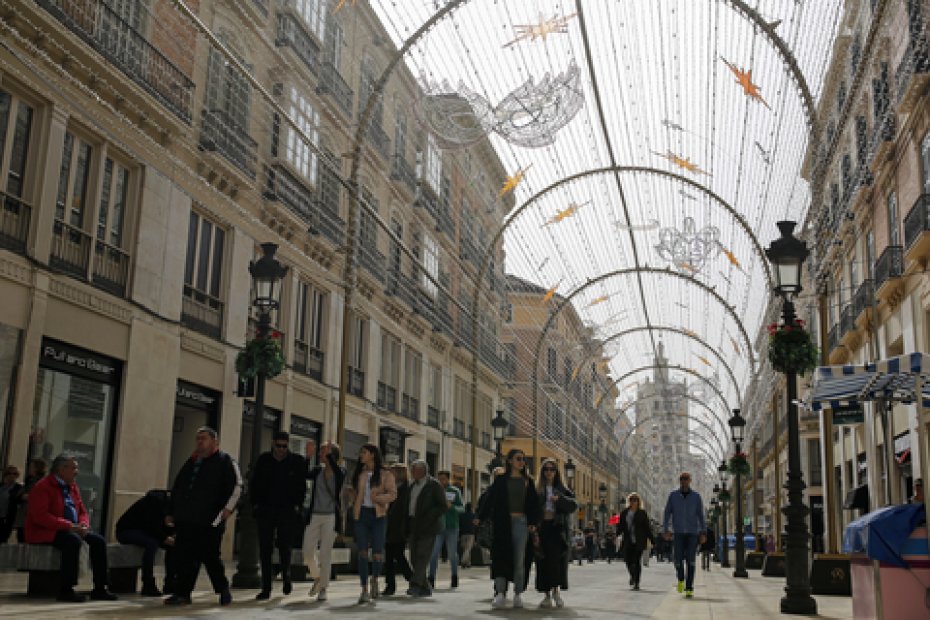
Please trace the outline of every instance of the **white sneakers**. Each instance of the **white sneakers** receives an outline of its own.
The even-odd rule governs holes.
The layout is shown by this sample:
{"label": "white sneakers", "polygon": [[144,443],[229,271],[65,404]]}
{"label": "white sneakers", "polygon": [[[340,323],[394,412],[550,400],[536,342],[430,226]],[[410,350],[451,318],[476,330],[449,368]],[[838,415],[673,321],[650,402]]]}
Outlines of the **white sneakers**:
{"label": "white sneakers", "polygon": [[492,609],[499,609],[504,607],[506,603],[505,595],[498,592],[494,597],[491,604]]}
{"label": "white sneakers", "polygon": [[552,599],[549,594],[546,594],[545,597],[538,607],[543,608],[547,608],[545,609],[551,608],[553,604]]}
{"label": "white sneakers", "polygon": [[362,591],[360,595],[358,600],[358,604],[366,604],[370,602],[371,600],[370,596],[368,592],[369,591]]}
{"label": "white sneakers", "polygon": [[327,593],[325,588],[319,590],[316,600],[319,602],[323,602],[327,600]]}
{"label": "white sneakers", "polygon": [[310,597],[317,596],[322,591],[321,584],[320,580],[316,579],[308,594]]}
{"label": "white sneakers", "polygon": [[561,594],[557,591],[553,594],[553,599],[555,603],[556,607],[561,608],[564,606],[564,602],[560,595]]}

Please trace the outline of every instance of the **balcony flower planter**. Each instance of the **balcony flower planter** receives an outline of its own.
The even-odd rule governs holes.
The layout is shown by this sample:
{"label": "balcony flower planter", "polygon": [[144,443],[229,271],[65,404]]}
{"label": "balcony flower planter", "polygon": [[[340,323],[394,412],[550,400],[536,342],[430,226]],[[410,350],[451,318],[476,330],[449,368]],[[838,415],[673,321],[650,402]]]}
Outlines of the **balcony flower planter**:
{"label": "balcony flower planter", "polygon": [[243,378],[252,379],[262,373],[268,380],[280,374],[285,366],[285,362],[278,332],[273,332],[269,337],[257,337],[248,341],[244,349],[237,355],[235,365],[237,373]]}
{"label": "balcony flower planter", "polygon": [[745,453],[741,452],[731,457],[728,463],[728,470],[731,475],[745,477],[749,476],[751,472],[751,468]]}
{"label": "balcony flower planter", "polygon": [[769,340],[768,357],[774,369],[783,373],[791,373],[804,374],[812,370],[818,365],[819,351],[812,341],[809,333],[805,330],[803,321],[799,320],[790,325],[772,324],[768,326]]}

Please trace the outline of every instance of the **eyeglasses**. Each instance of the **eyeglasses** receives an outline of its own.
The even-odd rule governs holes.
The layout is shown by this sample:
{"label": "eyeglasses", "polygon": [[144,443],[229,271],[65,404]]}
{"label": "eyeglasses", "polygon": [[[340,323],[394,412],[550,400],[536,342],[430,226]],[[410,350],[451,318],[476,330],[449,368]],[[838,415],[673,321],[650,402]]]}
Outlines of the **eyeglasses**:
{"label": "eyeglasses", "polygon": [[280,449],[286,449],[288,448],[288,444],[280,444],[276,443],[275,445],[274,443],[274,447]]}

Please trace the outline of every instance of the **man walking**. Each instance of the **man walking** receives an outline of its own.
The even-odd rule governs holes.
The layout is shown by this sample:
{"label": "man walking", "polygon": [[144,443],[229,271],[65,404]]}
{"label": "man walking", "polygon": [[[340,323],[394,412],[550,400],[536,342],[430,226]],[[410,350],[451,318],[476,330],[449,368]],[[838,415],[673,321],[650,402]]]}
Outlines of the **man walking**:
{"label": "man walking", "polygon": [[[313,482],[308,521],[304,531],[303,548],[304,559],[315,581],[308,595],[321,602],[327,600],[327,588],[331,574],[331,556],[340,520],[342,490],[346,475],[345,470],[339,465],[340,451],[338,444],[327,442],[320,447],[317,455],[320,463],[307,472],[307,478]],[[309,462],[317,451],[313,441],[309,441],[306,446],[306,455]],[[317,546],[320,552],[317,557]]]}
{"label": "man walking", "polygon": [[386,597],[394,594],[396,590],[396,576],[398,569],[409,583],[412,577],[412,570],[404,554],[406,543],[406,527],[408,504],[409,485],[407,481],[407,469],[403,463],[396,463],[391,465],[391,471],[394,477],[397,490],[397,499],[391,503],[388,512],[385,551],[385,588],[381,594]]}
{"label": "man walking", "polygon": [[286,596],[293,590],[290,574],[291,553],[302,519],[302,511],[306,488],[307,467],[305,458],[289,451],[289,434],[284,431],[278,431],[274,434],[272,451],[261,454],[257,460],[250,480],[249,495],[258,530],[262,587],[255,600],[266,600],[270,598],[273,577],[272,556],[273,546],[278,548],[283,582],[283,592]]}
{"label": "man walking", "polygon": [[102,536],[90,530],[89,518],[75,480],[79,472],[77,460],[69,455],[59,455],[53,460],[50,474],[39,481],[31,491],[25,525],[25,537],[28,544],[51,544],[61,551],[60,586],[58,600],[66,602],[85,602],[85,596],[76,593],[73,588],[78,583],[78,569],[79,553],[83,544],[87,544],[89,548],[94,587],[90,597],[95,600],[117,600],[116,596],[107,590],[108,571],[106,541]]}
{"label": "man walking", "polygon": [[[677,588],[678,592],[684,591],[687,598],[693,598],[693,585],[695,572],[696,552],[699,544],[703,544],[706,539],[706,525],[702,499],[698,493],[690,489],[691,475],[683,471],[679,476],[680,488],[670,493],[664,510],[663,529],[665,540],[673,540],[673,552],[678,581]],[[671,520],[674,536],[668,528]],[[687,574],[685,575],[684,563],[687,563]]]}
{"label": "man walking", "polygon": [[195,451],[178,473],[171,491],[171,511],[165,523],[176,528],[178,580],[175,592],[163,602],[167,605],[189,605],[200,565],[204,565],[221,605],[229,605],[232,599],[220,554],[220,547],[227,519],[233,514],[242,491],[242,480],[238,465],[230,455],[220,450],[217,433],[214,429],[205,426],[197,429]]}
{"label": "man walking", "polygon": [[448,507],[443,488],[440,483],[428,475],[428,467],[425,461],[417,460],[411,464],[411,473],[413,480],[411,484],[407,502],[407,523],[408,541],[413,573],[407,594],[415,597],[432,595],[431,585],[427,579],[427,570],[436,538],[444,527],[443,517]]}
{"label": "man walking", "polygon": [[456,588],[458,584],[458,553],[459,517],[464,511],[464,505],[461,494],[458,488],[450,484],[451,475],[449,471],[439,471],[438,480],[444,491],[447,509],[443,517],[443,527],[436,537],[429,567],[429,581],[431,588],[435,588],[435,578],[443,545],[445,545],[451,570],[451,588]]}

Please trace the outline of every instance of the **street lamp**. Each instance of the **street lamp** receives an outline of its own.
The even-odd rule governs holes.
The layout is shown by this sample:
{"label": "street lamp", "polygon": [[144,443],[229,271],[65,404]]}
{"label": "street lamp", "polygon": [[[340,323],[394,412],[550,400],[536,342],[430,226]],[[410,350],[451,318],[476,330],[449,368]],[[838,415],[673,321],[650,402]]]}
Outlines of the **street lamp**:
{"label": "street lamp", "polygon": [[568,486],[570,490],[574,491],[574,483],[576,467],[570,456],[564,465],[564,470],[565,476]]}
{"label": "street lamp", "polygon": [[[271,243],[262,243],[261,247],[263,254],[259,259],[249,263],[249,271],[253,284],[254,298],[252,302],[258,313],[258,320],[254,339],[268,338],[271,325],[271,312],[279,307],[278,297],[280,293],[278,285],[289,269],[274,258],[278,245]],[[261,580],[258,568],[258,547],[257,524],[250,508],[246,508],[239,513],[239,559],[236,573],[233,577],[232,586],[239,588],[257,588],[261,586]],[[266,375],[264,369],[260,368],[256,375],[256,385],[252,421],[251,452],[247,480],[251,479],[252,472],[262,449],[262,427],[264,419],[264,408]],[[250,491],[246,484],[246,492]],[[248,506],[249,502],[242,504]]]}
{"label": "street lamp", "polygon": [[[742,508],[742,478],[741,473],[738,468],[735,472],[736,513],[735,517],[736,537],[735,549],[736,555],[736,566],[734,573],[734,578],[748,578],[748,573],[745,567],[745,550]],[[746,421],[740,414],[740,409],[733,409],[733,416],[727,421],[731,431],[731,438],[734,443],[736,454],[740,454],[743,440]]]}
{"label": "street lamp", "polygon": [[606,502],[608,491],[607,485],[603,482],[601,482],[598,487],[598,495],[600,500],[600,504],[598,510],[600,517],[601,533],[603,534],[606,530],[606,526],[607,516],[609,511]]}
{"label": "street lamp", "polygon": [[496,443],[496,454],[490,465],[492,470],[503,465],[503,461],[501,451],[501,445],[506,433],[507,428],[509,424],[508,420],[504,417],[504,410],[498,409],[495,416],[491,421],[492,431],[494,439]]}
{"label": "street lamp", "polygon": [[[781,510],[787,518],[785,533],[786,544],[785,553],[786,586],[785,594],[780,603],[781,613],[809,615],[817,613],[817,605],[811,594],[808,559],[809,555],[809,533],[806,521],[809,510],[803,503],[804,480],[801,468],[798,412],[796,403],[797,395],[797,374],[795,370],[785,372],[787,388],[787,419],[788,471],[787,476],[788,504]],[[792,298],[801,291],[801,278],[802,266],[809,253],[806,244],[793,236],[796,222],[781,221],[776,223],[782,237],[772,242],[766,252],[766,256],[776,269],[777,284],[775,291],[782,299],[782,320],[784,325],[795,327],[796,319]]]}
{"label": "street lamp", "polygon": [[724,461],[719,468],[721,482],[720,486],[715,486],[718,491],[718,496],[722,510],[722,526],[721,530],[722,540],[722,549],[721,568],[730,568],[729,557],[729,544],[727,535],[728,517],[729,493],[726,484],[725,476],[726,468],[726,462]]}

